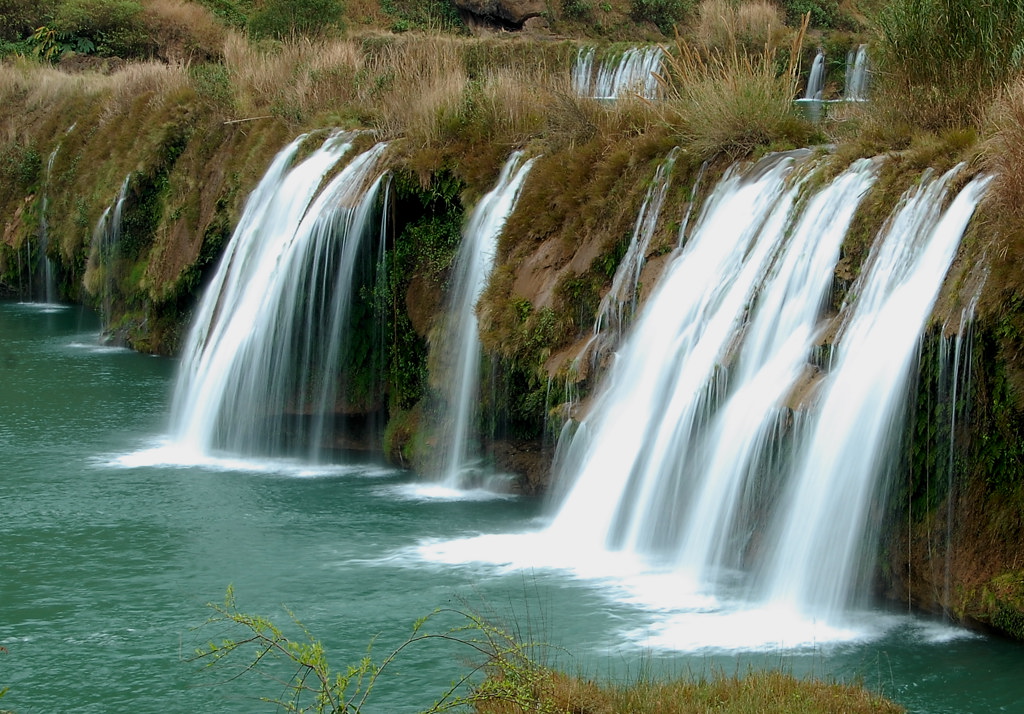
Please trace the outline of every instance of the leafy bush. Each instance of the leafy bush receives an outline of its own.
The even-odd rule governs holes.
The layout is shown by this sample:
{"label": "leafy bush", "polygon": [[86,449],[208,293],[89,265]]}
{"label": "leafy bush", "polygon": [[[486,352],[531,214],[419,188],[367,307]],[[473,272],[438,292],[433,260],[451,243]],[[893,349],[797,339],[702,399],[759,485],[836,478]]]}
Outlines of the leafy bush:
{"label": "leafy bush", "polygon": [[591,3],[587,0],[562,0],[561,5],[562,13],[566,18],[577,19],[583,18],[589,14],[591,10]]}
{"label": "leafy bush", "polygon": [[44,24],[54,4],[53,0],[0,0],[0,40],[12,42],[25,38],[38,27]]}
{"label": "leafy bush", "polygon": [[325,35],[340,27],[342,23],[343,6],[340,0],[268,0],[250,19],[248,25],[249,32],[256,38],[270,38],[281,39],[294,35]]}
{"label": "leafy bush", "polygon": [[381,9],[388,15],[393,17],[392,32],[402,32],[415,29],[438,29],[455,32],[465,32],[467,28],[454,4],[447,0],[380,0]]}
{"label": "leafy bush", "polygon": [[249,15],[253,10],[251,0],[199,0],[205,6],[216,16],[229,25],[238,29],[243,29],[247,24]]}
{"label": "leafy bush", "polygon": [[152,48],[142,21],[142,6],[133,0],[64,0],[55,8],[48,28],[53,30],[61,43],[76,51],[95,51],[98,55],[137,58],[150,56]]}
{"label": "leafy bush", "polygon": [[787,0],[783,3],[786,13],[786,20],[788,24],[799,25],[802,17],[810,13],[810,26],[824,28],[833,28],[837,26],[840,17],[839,8],[837,0]]}
{"label": "leafy bush", "polygon": [[651,21],[665,34],[671,34],[675,25],[679,24],[687,17],[693,6],[692,0],[632,0],[631,11],[632,18],[637,21]]}

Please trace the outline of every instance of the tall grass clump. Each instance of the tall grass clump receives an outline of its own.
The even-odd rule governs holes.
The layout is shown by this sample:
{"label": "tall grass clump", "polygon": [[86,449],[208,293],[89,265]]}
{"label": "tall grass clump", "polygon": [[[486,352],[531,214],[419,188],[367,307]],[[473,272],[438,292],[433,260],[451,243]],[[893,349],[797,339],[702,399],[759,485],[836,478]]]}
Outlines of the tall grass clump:
{"label": "tall grass clump", "polygon": [[236,33],[230,33],[224,45],[224,59],[234,92],[233,105],[240,118],[273,115],[291,121],[300,122],[317,113],[335,110],[354,101],[357,96],[357,77],[364,63],[356,43],[346,40],[293,38],[281,43],[255,44]]}
{"label": "tall grass clump", "polygon": [[1015,219],[1019,224],[1024,223],[1024,75],[1020,75],[1002,89],[997,98],[989,107],[986,117],[986,129],[989,137],[984,146],[984,154],[987,167],[994,175],[994,180],[988,191],[988,200],[994,204],[998,214]]}
{"label": "tall grass clump", "polygon": [[469,79],[462,62],[459,42],[439,36],[417,36],[395,42],[381,43],[370,48],[364,55],[367,70],[361,90],[361,97],[367,107],[371,125],[387,139],[404,137],[419,148],[445,143],[447,139],[461,130],[464,116],[463,98]]}
{"label": "tall grass clump", "polygon": [[885,120],[902,121],[912,126],[930,129],[978,124],[982,118],[983,109],[1004,81],[1024,66],[1024,4],[1019,0],[991,0],[981,3],[970,0],[905,0],[886,4],[876,20],[878,40],[873,50],[877,55],[878,103],[892,115]]}
{"label": "tall grass clump", "polygon": [[788,69],[779,72],[775,57],[777,52],[769,45],[756,54],[743,53],[733,41],[729,49],[700,50],[678,38],[667,62],[667,72],[663,79],[666,99],[658,109],[663,120],[688,149],[704,159],[723,154],[733,159],[747,155],[758,147],[806,145],[812,132],[811,126],[795,114],[793,104],[797,89],[797,66],[802,29],[793,44]]}

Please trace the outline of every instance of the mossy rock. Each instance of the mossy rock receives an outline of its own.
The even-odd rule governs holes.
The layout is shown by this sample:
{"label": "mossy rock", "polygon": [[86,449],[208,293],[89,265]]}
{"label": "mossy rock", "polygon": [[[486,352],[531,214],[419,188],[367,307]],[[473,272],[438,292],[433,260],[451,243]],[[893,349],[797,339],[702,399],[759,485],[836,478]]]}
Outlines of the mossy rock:
{"label": "mossy rock", "polygon": [[973,608],[969,607],[966,613],[967,617],[992,628],[1014,639],[1024,641],[1024,570],[1015,570],[998,575],[983,585],[976,591]]}

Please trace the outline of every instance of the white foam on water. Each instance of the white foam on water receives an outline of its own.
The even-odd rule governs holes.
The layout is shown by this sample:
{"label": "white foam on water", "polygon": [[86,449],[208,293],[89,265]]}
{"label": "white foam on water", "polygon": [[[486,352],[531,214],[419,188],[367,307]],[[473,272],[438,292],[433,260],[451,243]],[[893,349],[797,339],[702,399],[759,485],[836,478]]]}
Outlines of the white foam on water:
{"label": "white foam on water", "polygon": [[277,475],[299,478],[319,478],[349,476],[377,478],[394,475],[397,471],[386,467],[356,464],[312,464],[298,459],[245,457],[212,454],[201,451],[182,448],[180,444],[163,439],[149,447],[123,454],[113,455],[101,461],[101,465],[119,468],[197,468],[213,472],[236,472]]}

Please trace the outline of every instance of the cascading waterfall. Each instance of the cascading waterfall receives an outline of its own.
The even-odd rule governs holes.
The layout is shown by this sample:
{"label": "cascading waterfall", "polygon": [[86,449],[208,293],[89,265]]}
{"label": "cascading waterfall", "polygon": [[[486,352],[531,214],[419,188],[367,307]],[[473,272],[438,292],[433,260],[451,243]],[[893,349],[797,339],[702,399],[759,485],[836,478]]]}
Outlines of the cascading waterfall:
{"label": "cascading waterfall", "polygon": [[[680,253],[666,271],[611,371],[587,421],[577,432],[567,453],[565,471],[556,478],[571,483],[551,528],[553,534],[590,549],[663,550],[674,538],[678,518],[666,515],[661,529],[641,530],[632,517],[646,519],[649,500],[659,489],[660,474],[675,472],[675,456],[682,452],[694,426],[702,421],[722,384],[719,369],[759,280],[778,247],[786,218],[799,189],[786,181],[797,163],[793,156],[776,156],[759,164],[756,171],[745,173],[734,167],[713,190],[694,229]],[[678,498],[663,500],[663,504],[679,503]]]}
{"label": "cascading waterfall", "polygon": [[104,333],[109,333],[111,326],[113,293],[116,280],[116,266],[119,250],[122,226],[122,216],[132,174],[128,174],[121,185],[118,195],[112,204],[104,210],[93,231],[88,264],[89,277],[98,275],[98,285],[87,279],[91,292],[99,291],[101,300],[101,315]]}
{"label": "cascading waterfall", "polygon": [[955,447],[958,420],[968,418],[968,404],[960,402],[964,394],[970,394],[972,373],[970,356],[973,346],[975,312],[980,295],[980,289],[962,310],[957,331],[948,337],[940,339],[940,387],[945,388],[947,393],[949,418],[948,433],[948,446],[946,470],[946,512],[945,565],[943,583],[945,603],[951,603],[952,535],[956,497],[955,482],[956,470]]}
{"label": "cascading waterfall", "polygon": [[[617,267],[609,290],[602,298],[597,310],[591,337],[580,350],[570,367],[572,373],[580,378],[589,376],[591,370],[599,366],[603,358],[619,344],[623,333],[635,310],[639,283],[650,242],[657,227],[663,205],[670,186],[672,170],[680,147],[674,147],[658,167],[641,206],[627,249]],[[562,407],[568,415],[578,400],[578,389],[574,380],[567,380]],[[571,429],[571,422],[566,422],[565,427]]]}
{"label": "cascading waterfall", "polygon": [[626,323],[635,311],[638,285],[650,242],[656,229],[662,208],[670,185],[671,175],[679,150],[676,146],[657,169],[653,180],[647,192],[636,221],[629,245],[614,274],[611,287],[599,304],[594,327],[595,336],[606,334],[617,342]]}
{"label": "cascading waterfall", "polygon": [[529,568],[554,567],[616,583],[616,597],[650,609],[649,619],[623,635],[647,647],[686,649],[800,647],[878,636],[890,624],[854,608],[865,589],[885,497],[891,446],[898,442],[916,347],[950,263],[989,179],[973,179],[944,210],[952,173],[939,179],[924,176],[920,188],[908,192],[887,221],[837,315],[832,312],[831,288],[841,246],[861,199],[876,179],[878,160],[858,161],[821,188],[814,188],[814,166],[808,152],[794,152],[731,168],[709,194],[693,226],[640,313],[578,429],[559,444],[552,487],[553,517],[548,527],[535,533],[479,536],[419,546],[420,557],[443,562],[482,561]]}
{"label": "cascading waterfall", "polygon": [[495,187],[481,199],[474,209],[465,229],[454,271],[451,296],[441,336],[432,346],[432,359],[443,359],[445,364],[442,390],[445,401],[445,419],[439,441],[438,452],[440,465],[438,470],[445,485],[451,488],[466,488],[472,479],[474,463],[479,457],[478,449],[471,445],[471,435],[475,430],[479,387],[481,350],[478,333],[476,306],[492,270],[499,236],[516,203],[519,193],[534,160],[523,161],[523,152],[517,150],[507,161],[501,171]]}
{"label": "cascading waterfall", "polygon": [[816,53],[808,79],[806,89],[804,94],[804,98],[810,100],[821,100],[823,96],[825,77],[825,54],[820,50]]}
{"label": "cascading waterfall", "polygon": [[768,600],[779,607],[834,622],[849,604],[871,552],[868,528],[873,498],[883,489],[892,445],[901,427],[899,419],[920,336],[963,233],[988,180],[978,178],[966,186],[945,212],[940,209],[955,169],[939,179],[925,180],[918,189],[906,195],[876,242],[866,267],[850,291],[857,297],[848,310],[835,345],[829,373],[805,433],[799,436],[795,464],[775,514],[775,523],[768,532],[762,590]]}
{"label": "cascading waterfall", "polygon": [[357,258],[372,226],[372,215],[382,177],[371,181],[385,147],[382,143],[355,157],[318,191],[342,156],[351,149],[353,136],[343,134],[332,137],[298,165],[289,167],[304,138],[299,138],[279,153],[249,200],[210,286],[199,304],[185,350],[172,406],[172,434],[177,446],[191,453],[206,454],[217,451],[254,455],[285,452],[298,432],[308,435],[309,456],[315,459],[338,405],[338,368],[347,339]]}
{"label": "cascading waterfall", "polygon": [[846,72],[844,98],[848,101],[861,101],[866,100],[868,80],[868,65],[867,44],[860,44],[856,50],[852,49],[848,52],[846,64]]}
{"label": "cascading waterfall", "polygon": [[634,93],[648,99],[657,99],[659,92],[659,83],[656,76],[661,70],[664,54],[660,47],[629,48],[619,57],[609,58],[595,65],[595,48],[579,48],[572,72],[572,87],[577,94],[601,99],[615,99],[630,93]]}
{"label": "cascading waterfall", "polygon": [[[643,572],[672,571],[677,596],[742,598],[748,603],[765,603],[786,623],[765,636],[780,643],[794,622],[841,623],[871,547],[870,508],[884,481],[889,445],[897,432],[914,349],[961,236],[987,181],[971,181],[945,212],[940,209],[951,174],[907,196],[890,219],[845,307],[829,373],[820,376],[810,360],[825,328],[822,317],[840,247],[860,200],[875,180],[876,162],[861,160],[801,204],[796,201],[809,173],[797,171],[794,157],[770,157],[747,171],[731,169],[711,194],[694,229],[644,309],[592,409],[565,452],[560,471],[562,501],[544,540],[570,544],[569,549],[647,563]],[[810,411],[793,413],[787,403],[800,404],[812,394]]]}
{"label": "cascading waterfall", "polygon": [[[763,493],[758,487],[758,474],[771,471],[771,447],[791,416],[785,400],[795,384],[811,369],[808,363],[817,336],[821,312],[828,295],[841,244],[861,199],[875,181],[875,161],[860,160],[811,198],[790,226],[791,234],[760,290],[760,297],[746,327],[734,368],[729,372],[730,392],[699,441],[691,445],[686,461],[687,473],[698,483],[684,517],[685,528],[678,563],[696,581],[704,583],[717,581],[720,568],[740,568]],[[748,508],[744,508],[744,492],[756,494]],[[714,474],[714,478],[701,478],[700,474]]]}

